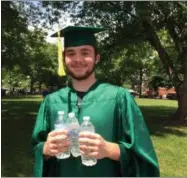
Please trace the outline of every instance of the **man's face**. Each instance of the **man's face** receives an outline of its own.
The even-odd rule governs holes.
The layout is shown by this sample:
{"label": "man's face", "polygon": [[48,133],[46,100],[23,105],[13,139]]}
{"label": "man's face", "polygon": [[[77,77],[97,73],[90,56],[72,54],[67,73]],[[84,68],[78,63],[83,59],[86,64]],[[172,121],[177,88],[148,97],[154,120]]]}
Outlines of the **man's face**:
{"label": "man's face", "polygon": [[93,47],[89,45],[81,45],[83,46],[73,47],[69,47],[65,48],[65,63],[67,70],[68,74],[73,78],[77,80],[84,80],[88,78],[93,72],[95,67],[95,65],[99,60],[99,55],[96,55]]}

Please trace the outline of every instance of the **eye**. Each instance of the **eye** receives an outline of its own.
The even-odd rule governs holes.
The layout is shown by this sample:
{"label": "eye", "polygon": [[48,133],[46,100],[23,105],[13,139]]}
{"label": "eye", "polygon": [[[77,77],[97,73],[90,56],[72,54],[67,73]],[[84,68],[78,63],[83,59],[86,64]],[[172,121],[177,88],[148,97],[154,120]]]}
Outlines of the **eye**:
{"label": "eye", "polygon": [[67,53],[67,56],[71,56],[70,57],[75,55],[75,53],[74,52],[71,52]]}
{"label": "eye", "polygon": [[89,55],[89,52],[88,51],[84,51],[83,50],[82,55],[87,56],[85,55]]}

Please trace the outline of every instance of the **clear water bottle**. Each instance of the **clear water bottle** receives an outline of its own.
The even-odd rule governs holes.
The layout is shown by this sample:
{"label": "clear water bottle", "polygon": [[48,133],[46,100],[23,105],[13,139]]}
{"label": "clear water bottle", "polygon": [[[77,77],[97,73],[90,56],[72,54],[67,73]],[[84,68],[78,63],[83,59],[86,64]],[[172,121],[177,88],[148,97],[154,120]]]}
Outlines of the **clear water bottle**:
{"label": "clear water bottle", "polygon": [[[87,131],[85,132],[91,132],[95,133],[95,129],[93,124],[91,123],[90,118],[89,116],[84,116],[83,119],[83,124],[82,122],[80,131],[83,132]],[[86,166],[93,166],[97,163],[97,159],[81,155],[82,164]]]}
{"label": "clear water bottle", "polygon": [[[65,121],[64,115],[64,111],[58,111],[58,117],[54,125],[55,129],[56,130],[67,129],[67,125]],[[70,149],[69,147],[68,151],[57,154],[56,157],[59,159],[65,159],[70,157]]]}
{"label": "clear water bottle", "polygon": [[76,119],[74,112],[73,114],[72,112],[68,114],[68,118],[67,122],[69,133],[70,138],[71,142],[71,152],[74,157],[76,157],[80,156],[80,152],[78,140],[78,136],[80,128],[79,121],[78,123],[77,117]]}

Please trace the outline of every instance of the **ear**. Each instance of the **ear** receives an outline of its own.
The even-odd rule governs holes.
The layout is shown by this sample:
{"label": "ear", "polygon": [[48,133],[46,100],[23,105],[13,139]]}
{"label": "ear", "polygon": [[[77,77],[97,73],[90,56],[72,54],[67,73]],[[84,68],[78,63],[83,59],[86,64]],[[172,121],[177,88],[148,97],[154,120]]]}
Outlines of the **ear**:
{"label": "ear", "polygon": [[99,63],[100,59],[100,54],[97,54],[96,57],[95,64]]}

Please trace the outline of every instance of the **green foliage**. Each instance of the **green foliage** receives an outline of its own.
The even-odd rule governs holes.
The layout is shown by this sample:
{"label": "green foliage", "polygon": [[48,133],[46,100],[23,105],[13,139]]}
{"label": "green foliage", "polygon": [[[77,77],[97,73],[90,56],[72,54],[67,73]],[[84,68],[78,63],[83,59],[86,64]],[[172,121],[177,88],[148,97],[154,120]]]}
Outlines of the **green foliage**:
{"label": "green foliage", "polygon": [[[31,90],[35,84],[41,86],[41,83],[49,83],[54,86],[54,81],[58,83],[66,81],[57,77],[54,68],[56,64],[49,56],[52,54],[45,54],[47,44],[44,41],[44,33],[36,28],[34,32],[28,31],[26,26],[30,24],[41,27],[47,26],[49,27],[56,23],[62,26],[66,24],[67,20],[67,15],[71,17],[73,22],[77,25],[87,25],[100,26],[104,27],[106,31],[98,35],[99,42],[98,47],[102,57],[100,64],[97,68],[97,73],[100,78],[111,82],[117,85],[121,85],[130,81],[132,88],[136,85],[140,86],[140,95],[142,83],[148,83],[152,76],[158,75],[171,81],[177,92],[180,108],[185,103],[186,99],[184,94],[187,89],[186,78],[186,67],[187,49],[186,45],[187,33],[186,29],[187,13],[187,2],[154,2],[124,1],[84,1],[52,2],[47,1],[45,2],[10,2],[3,4],[3,25],[3,33],[2,37],[3,41],[2,60],[3,67],[11,69],[18,64],[24,75],[31,77]],[[9,16],[13,19],[15,14],[17,18],[16,23],[11,24],[5,16],[6,8],[10,11]],[[185,109],[180,109],[181,117],[186,116]],[[10,28],[7,32],[5,27]]]}
{"label": "green foliage", "polygon": [[160,76],[153,76],[149,83],[149,87],[153,88],[156,92],[158,88],[161,87],[171,88],[172,86],[172,85],[171,81],[167,80],[167,79]]}
{"label": "green foliage", "polygon": [[[103,46],[111,52],[120,54],[130,45],[138,45],[143,42],[147,41],[158,53],[165,73],[167,73],[174,85],[177,86],[184,80],[184,65],[183,67],[184,60],[180,58],[185,55],[186,34],[187,9],[187,2],[153,2],[123,1],[88,1],[80,2],[74,1],[72,2],[64,2],[44,3],[48,10],[53,9],[54,11],[69,12],[75,24],[84,25],[102,26],[106,28],[105,40],[101,42],[103,51]],[[109,59],[108,63],[112,61]]]}
{"label": "green foliage", "polygon": [[15,6],[11,1],[5,1],[1,3],[2,5],[2,20],[1,25],[2,25],[1,29],[2,33],[1,39],[2,37],[2,50],[1,48],[2,54],[1,52],[2,58],[2,66],[5,67],[11,68],[16,64],[18,64],[23,56],[21,55],[24,54],[24,35],[27,34],[27,26],[25,17],[24,17],[22,13],[21,15]]}
{"label": "green foliage", "polygon": [[21,71],[19,66],[17,65],[18,66],[14,66],[12,70],[7,70],[6,68],[2,68],[2,78],[1,83],[3,88],[9,89],[12,90],[14,88],[27,88],[28,86],[28,78],[24,75],[22,73],[22,71]]}
{"label": "green foliage", "polygon": [[[59,86],[64,85],[66,78],[61,79],[61,78],[57,76],[57,46],[55,45],[49,44],[45,42],[46,33],[42,30],[36,27],[40,21],[37,15],[43,15],[36,3],[28,2],[2,2],[2,72],[3,87],[7,87],[11,89],[15,87],[18,88],[22,88],[29,87],[31,91],[36,87],[40,89],[42,85],[49,86]],[[29,31],[27,25],[31,25],[36,28]]]}
{"label": "green foliage", "polygon": [[[57,46],[55,45],[49,44],[45,42],[45,36],[44,32],[38,29],[33,30],[35,31],[29,31],[26,36],[25,34],[24,41],[25,42],[24,49],[24,54],[22,54],[22,59],[21,57],[20,63],[16,62],[15,63],[12,67],[7,70],[3,65],[3,70],[5,71],[2,75],[5,81],[13,81],[16,82],[14,76],[18,79],[19,82],[23,83],[27,76],[29,76],[29,84],[27,79],[27,83],[26,81],[28,87],[29,86],[32,91],[34,89],[34,85],[39,87],[43,84],[47,85],[45,86],[50,86],[59,85],[60,81],[62,83],[66,82],[64,80],[60,80],[58,76],[57,75]],[[10,79],[11,80],[6,80],[8,75]],[[17,71],[13,70],[16,66]],[[18,86],[23,88],[23,85]],[[9,68],[9,64],[11,63],[8,63]],[[21,75],[22,77],[19,76]]]}

